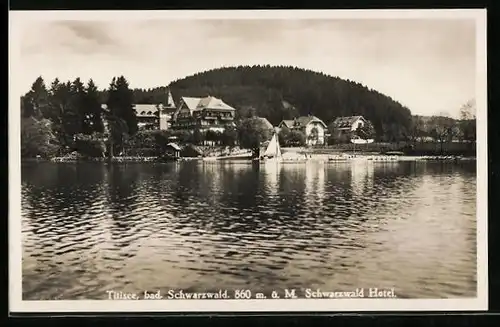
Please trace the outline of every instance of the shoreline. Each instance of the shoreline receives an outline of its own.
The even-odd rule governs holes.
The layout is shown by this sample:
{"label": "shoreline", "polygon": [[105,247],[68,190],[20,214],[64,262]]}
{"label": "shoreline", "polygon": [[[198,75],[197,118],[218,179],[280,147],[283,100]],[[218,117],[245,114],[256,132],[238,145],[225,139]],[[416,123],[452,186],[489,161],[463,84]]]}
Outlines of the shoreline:
{"label": "shoreline", "polygon": [[[476,161],[477,157],[463,156],[422,156],[400,155],[387,155],[375,154],[371,155],[361,154],[348,155],[308,154],[297,154],[291,155],[284,152],[282,162],[318,162],[333,163],[358,161],[377,162],[392,162],[415,161],[428,161],[451,162]],[[107,158],[74,158],[56,157],[51,159],[33,158],[22,158],[20,163],[40,163],[44,162],[59,163],[86,163],[90,162],[101,163],[164,163],[161,158],[155,157],[115,157],[110,160]],[[207,162],[222,162],[245,161],[252,162],[252,159],[240,158],[211,158],[214,160],[207,160],[208,157],[184,157],[170,162],[190,162],[194,161]]]}

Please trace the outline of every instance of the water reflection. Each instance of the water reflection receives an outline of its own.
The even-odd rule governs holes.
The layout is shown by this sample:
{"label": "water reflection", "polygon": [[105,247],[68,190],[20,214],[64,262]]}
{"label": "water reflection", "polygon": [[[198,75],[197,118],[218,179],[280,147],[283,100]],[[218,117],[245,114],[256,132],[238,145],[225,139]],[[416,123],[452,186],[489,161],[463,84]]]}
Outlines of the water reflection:
{"label": "water reflection", "polygon": [[269,199],[275,199],[278,194],[279,190],[279,183],[280,173],[282,168],[280,162],[265,162],[261,164],[262,168],[262,174],[264,177],[264,188],[267,190]]}
{"label": "water reflection", "polygon": [[[370,162],[368,163],[356,163],[351,166],[351,189],[355,197],[362,197],[365,191],[373,184],[374,172],[374,164]],[[394,165],[387,166],[382,164],[378,166],[385,168],[390,168]]]}
{"label": "water reflection", "polygon": [[185,163],[108,165],[100,164],[40,164],[22,166],[23,290],[24,299],[103,299],[106,290],[115,287],[123,291],[183,289],[202,290],[225,288],[247,288],[264,291],[282,287],[306,288],[313,287],[334,290],[362,287],[395,287],[401,297],[430,297],[475,296],[476,275],[475,164],[466,165],[419,163],[316,163],[298,164],[206,163],[189,162]]}

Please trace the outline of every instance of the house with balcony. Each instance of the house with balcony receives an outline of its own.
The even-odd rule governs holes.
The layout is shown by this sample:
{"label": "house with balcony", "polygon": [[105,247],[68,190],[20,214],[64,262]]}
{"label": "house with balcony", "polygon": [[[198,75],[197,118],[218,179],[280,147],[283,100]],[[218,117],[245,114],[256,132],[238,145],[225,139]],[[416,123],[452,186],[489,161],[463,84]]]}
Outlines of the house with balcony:
{"label": "house with balcony", "polygon": [[317,117],[311,115],[298,117],[292,120],[282,120],[278,126],[280,130],[285,127],[291,131],[295,130],[300,131],[306,136],[306,144],[311,145],[321,145],[325,144],[325,135],[327,130],[327,126],[322,120]]}
{"label": "house with balcony", "polygon": [[333,128],[339,131],[354,131],[361,127],[363,127],[367,122],[367,120],[362,116],[349,116],[345,117],[338,117],[334,120],[333,124]]}
{"label": "house with balcony", "polygon": [[161,108],[161,104],[133,104],[133,108],[135,112],[137,118],[138,126],[139,130],[151,130],[159,128],[159,112]]}
{"label": "house with balcony", "polygon": [[347,116],[345,117],[337,117],[333,122],[331,126],[332,127],[333,135],[336,139],[341,139],[342,137],[346,137],[351,135],[351,133],[364,126],[368,121],[362,116]]}
{"label": "house with balcony", "polygon": [[177,110],[172,96],[170,91],[168,91],[166,104],[165,105],[161,103],[155,104],[134,104],[133,107],[136,114],[137,119],[138,123],[138,128],[142,130],[152,130],[156,129],[165,130],[171,128],[173,115]]}
{"label": "house with balcony", "polygon": [[227,126],[235,126],[234,122],[236,109],[223,102],[222,100],[212,96],[208,96],[203,98],[189,97],[181,97],[177,110],[174,115],[174,119],[173,128],[179,130],[193,130],[197,128],[201,131],[206,131],[223,132]]}

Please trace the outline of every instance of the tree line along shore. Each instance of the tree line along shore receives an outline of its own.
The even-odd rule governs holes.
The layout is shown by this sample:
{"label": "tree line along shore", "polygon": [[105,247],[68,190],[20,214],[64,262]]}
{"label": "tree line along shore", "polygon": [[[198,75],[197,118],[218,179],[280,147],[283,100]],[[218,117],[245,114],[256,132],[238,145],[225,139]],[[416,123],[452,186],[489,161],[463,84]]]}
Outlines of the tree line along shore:
{"label": "tree line along shore", "polygon": [[[256,117],[267,118],[274,126],[282,119],[289,119],[299,114],[312,114],[330,122],[335,115],[363,114],[374,123],[371,131],[363,130],[363,137],[368,134],[376,140],[371,144],[356,145],[329,136],[325,145],[309,147],[305,145],[305,136],[299,131],[282,129],[279,133],[279,141],[282,147],[300,148],[302,152],[317,153],[337,153],[359,151],[375,153],[400,152],[408,155],[435,156],[475,156],[475,139],[476,131],[475,102],[471,100],[462,106],[460,120],[444,116],[412,116],[408,109],[391,99],[356,83],[308,71],[287,67],[259,67],[228,68],[201,73],[171,83],[168,87],[176,97],[188,95],[203,96],[210,94],[223,98],[237,109],[234,127],[218,132],[194,130],[139,130],[133,107],[133,103],[148,102],[162,103],[166,101],[165,88],[147,89],[131,89],[126,78],[122,76],[113,78],[107,90],[99,90],[91,79],[86,84],[79,78],[65,82],[56,79],[47,86],[42,77],[37,78],[28,92],[21,97],[21,159],[62,157],[77,154],[81,158],[100,158],[104,156],[139,157],[154,157],[162,155],[172,140],[182,146],[192,145],[203,156],[234,148],[254,150],[271,137],[274,131],[263,126]],[[102,104],[109,109],[103,113]],[[299,80],[305,81],[301,86]],[[334,91],[325,92],[329,88]]]}

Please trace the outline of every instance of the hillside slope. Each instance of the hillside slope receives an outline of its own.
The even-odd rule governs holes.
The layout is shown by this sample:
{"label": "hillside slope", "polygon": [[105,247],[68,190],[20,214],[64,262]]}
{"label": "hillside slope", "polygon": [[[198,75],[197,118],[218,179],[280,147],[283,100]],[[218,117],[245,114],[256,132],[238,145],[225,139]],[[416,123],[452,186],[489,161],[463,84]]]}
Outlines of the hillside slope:
{"label": "hillside slope", "polygon": [[322,119],[329,125],[337,116],[362,115],[371,120],[379,136],[383,135],[385,139],[390,140],[405,135],[410,128],[412,119],[410,110],[392,99],[374,90],[369,89],[361,84],[316,72],[293,67],[255,66],[241,66],[237,67],[228,67],[202,72],[173,82],[166,87],[146,90],[134,90],[135,101],[145,103],[162,102],[166,100],[165,92],[168,87],[171,91],[175,100],[179,100],[181,96],[197,96],[201,97],[209,95],[218,97],[237,109],[240,117],[249,115],[252,110],[258,115],[266,118],[272,123],[276,125],[283,119],[290,119],[297,115],[305,115],[312,114]]}

